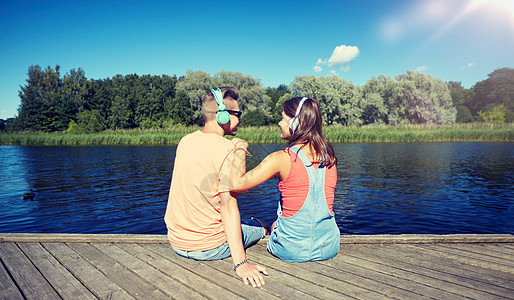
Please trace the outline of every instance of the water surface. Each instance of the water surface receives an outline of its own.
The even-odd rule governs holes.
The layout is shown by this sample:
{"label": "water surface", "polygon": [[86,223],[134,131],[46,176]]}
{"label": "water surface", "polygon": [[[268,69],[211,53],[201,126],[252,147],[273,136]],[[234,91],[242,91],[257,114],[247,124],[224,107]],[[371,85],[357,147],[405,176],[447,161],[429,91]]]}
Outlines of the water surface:
{"label": "water surface", "polygon": [[[514,144],[507,142],[450,142],[446,143],[351,143],[334,145],[338,158],[338,179],[334,207],[338,224],[343,234],[385,234],[418,233],[446,234],[455,233],[514,233],[514,193],[511,186],[514,181]],[[131,233],[164,234],[166,230],[163,221],[176,146],[95,146],[61,147],[0,146],[0,232],[109,233]],[[242,217],[256,216],[269,221],[274,221],[279,198],[276,177],[266,183],[238,197]],[[253,167],[269,153],[282,148],[284,144],[250,145],[253,156],[248,158],[248,167]],[[22,195],[31,188],[37,192],[33,200],[23,200]]]}

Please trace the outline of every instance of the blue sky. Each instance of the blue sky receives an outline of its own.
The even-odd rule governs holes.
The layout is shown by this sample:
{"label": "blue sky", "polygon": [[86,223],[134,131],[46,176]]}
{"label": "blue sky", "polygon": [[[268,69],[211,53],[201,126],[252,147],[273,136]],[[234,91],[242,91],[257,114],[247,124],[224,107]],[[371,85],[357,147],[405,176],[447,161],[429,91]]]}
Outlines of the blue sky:
{"label": "blue sky", "polygon": [[61,77],[72,69],[83,68],[88,79],[103,79],[119,74],[184,75],[187,70],[203,70],[211,75],[222,70],[237,71],[260,79],[264,87],[288,84],[298,75],[310,75],[323,76],[335,74],[358,85],[364,84],[368,79],[381,74],[394,76],[413,69],[447,81],[460,81],[467,89],[496,69],[514,66],[514,0],[472,0],[342,1],[329,0],[299,1],[129,1],[29,1],[19,0],[14,1],[0,1],[0,119],[15,116],[20,102],[18,94],[21,85],[26,83],[28,66],[39,65],[43,68],[61,65]]}

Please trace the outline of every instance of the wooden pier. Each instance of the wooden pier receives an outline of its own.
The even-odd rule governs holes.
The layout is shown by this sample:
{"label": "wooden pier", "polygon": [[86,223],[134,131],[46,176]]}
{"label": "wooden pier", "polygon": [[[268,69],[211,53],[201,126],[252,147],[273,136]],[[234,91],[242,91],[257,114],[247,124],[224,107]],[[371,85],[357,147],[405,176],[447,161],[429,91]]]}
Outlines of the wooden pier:
{"label": "wooden pier", "polygon": [[163,235],[99,235],[77,234],[14,234],[0,233],[0,298],[5,299],[175,299],[292,299],[296,300],[305,299],[514,299],[514,235],[401,235],[345,236],[341,237],[341,251],[335,258],[328,261],[304,263],[286,263],[272,256],[266,251],[266,240],[246,250],[250,261],[265,266],[269,273],[262,289],[244,285],[233,271],[231,259],[209,262],[200,262],[181,258],[174,253]]}

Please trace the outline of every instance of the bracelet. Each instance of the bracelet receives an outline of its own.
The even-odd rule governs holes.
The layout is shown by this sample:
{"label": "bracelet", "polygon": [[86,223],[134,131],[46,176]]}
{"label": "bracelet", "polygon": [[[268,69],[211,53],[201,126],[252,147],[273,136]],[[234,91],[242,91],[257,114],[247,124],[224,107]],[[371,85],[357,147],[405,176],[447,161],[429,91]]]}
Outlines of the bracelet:
{"label": "bracelet", "polygon": [[234,269],[235,272],[237,269],[238,268],[246,263],[248,263],[248,259],[246,259],[242,261],[235,265],[233,269]]}

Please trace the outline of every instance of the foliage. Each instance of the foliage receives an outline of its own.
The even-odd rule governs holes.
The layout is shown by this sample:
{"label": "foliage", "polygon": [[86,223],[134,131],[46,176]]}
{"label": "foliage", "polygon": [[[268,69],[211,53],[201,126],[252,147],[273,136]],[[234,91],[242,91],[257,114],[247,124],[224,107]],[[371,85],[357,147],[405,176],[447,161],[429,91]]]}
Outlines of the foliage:
{"label": "foliage", "polygon": [[360,125],[362,122],[360,118],[362,110],[359,106],[359,92],[356,86],[352,83],[334,75],[332,76],[298,76],[294,79],[289,88],[292,93],[299,96],[315,98],[319,103],[322,113],[323,124],[328,125],[332,124],[353,125]]}
{"label": "foliage", "polygon": [[505,123],[506,108],[505,107],[503,103],[494,107],[489,111],[484,112],[480,111],[479,110],[478,114],[484,122],[497,123]]}
{"label": "foliage", "polygon": [[60,132],[96,132],[100,130],[148,129],[169,128],[179,125],[201,125],[203,121],[201,110],[201,103],[206,91],[219,86],[235,86],[240,91],[239,106],[243,113],[241,126],[261,126],[278,123],[281,118],[282,106],[285,101],[296,96],[312,97],[320,103],[324,125],[360,126],[365,125],[437,124],[448,124],[486,120],[477,113],[490,114],[493,108],[504,103],[504,117],[506,122],[514,122],[514,69],[504,68],[492,72],[487,80],[477,83],[472,89],[463,89],[461,82],[443,82],[428,75],[411,71],[394,77],[380,75],[372,78],[359,87],[348,81],[337,76],[297,76],[289,86],[281,85],[276,88],[263,88],[259,80],[239,72],[221,71],[212,75],[202,71],[189,71],[182,77],[163,75],[159,76],[130,74],[103,79],[87,79],[82,68],[69,70],[61,79],[59,66],[43,68],[36,66],[29,66],[27,83],[20,87],[19,96],[21,101],[17,117],[0,122],[0,131]]}
{"label": "foliage", "polygon": [[[514,126],[510,124],[480,123],[469,123],[467,124],[441,125],[381,125],[347,126],[336,125],[324,127],[324,134],[332,143],[347,142],[417,142],[440,141],[514,141]],[[142,130],[138,129],[113,131],[109,130],[91,134],[79,133],[64,133],[60,132],[50,133],[0,133],[0,145],[116,145],[131,144],[135,145],[142,144],[177,144],[184,135],[201,129],[197,126],[175,125],[165,129]],[[242,127],[238,130],[237,137],[246,140],[251,143],[285,143],[281,140],[279,126]]]}
{"label": "foliage", "polygon": [[474,95],[468,106],[472,114],[476,114],[480,111],[488,111],[502,103],[504,104],[506,110],[507,122],[513,122],[514,120],[510,117],[514,111],[514,68],[502,68],[494,71],[488,75],[489,78],[483,81],[478,82],[474,87]]}

